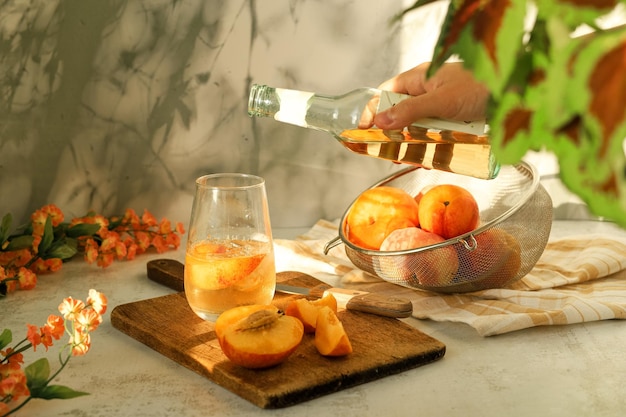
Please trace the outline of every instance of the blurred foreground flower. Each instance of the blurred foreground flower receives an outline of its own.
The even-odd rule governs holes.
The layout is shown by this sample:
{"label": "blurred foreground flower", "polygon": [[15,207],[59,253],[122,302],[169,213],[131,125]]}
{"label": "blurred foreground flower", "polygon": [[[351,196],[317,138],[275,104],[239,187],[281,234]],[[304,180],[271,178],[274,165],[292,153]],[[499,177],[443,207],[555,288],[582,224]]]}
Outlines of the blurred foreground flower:
{"label": "blurred foreground flower", "polygon": [[0,297],[18,289],[27,290],[36,287],[37,274],[58,271],[64,263],[82,251],[86,261],[90,263],[96,262],[98,266],[107,267],[115,260],[127,259],[131,260],[153,246],[158,253],[179,247],[184,230],[182,223],[177,223],[174,228],[168,219],[164,219],[159,222],[147,209],[140,218],[133,209],[127,209],[124,216],[105,217],[92,212],[83,217],[73,219],[68,223],[64,221],[64,216],[60,209],[54,205],[46,205],[32,214],[31,223],[20,232],[15,234],[10,234],[12,216],[8,214],[4,216],[0,225]]}
{"label": "blurred foreground flower", "polygon": [[[49,384],[64,369],[72,356],[79,356],[87,353],[91,345],[91,332],[97,329],[107,308],[107,299],[105,295],[91,288],[86,302],[68,297],[63,300],[58,309],[62,316],[50,315],[46,323],[41,327],[28,324],[26,337],[12,347],[7,346],[12,342],[12,332],[6,328],[0,335],[0,417],[5,417],[20,409],[33,398],[50,399],[67,399],[89,394],[58,385]],[[66,333],[69,337],[67,343],[61,347],[58,357],[60,368],[50,376],[50,365],[47,358],[42,358],[23,368],[23,352],[31,348],[36,351],[37,347],[42,345],[46,351],[58,340]]]}

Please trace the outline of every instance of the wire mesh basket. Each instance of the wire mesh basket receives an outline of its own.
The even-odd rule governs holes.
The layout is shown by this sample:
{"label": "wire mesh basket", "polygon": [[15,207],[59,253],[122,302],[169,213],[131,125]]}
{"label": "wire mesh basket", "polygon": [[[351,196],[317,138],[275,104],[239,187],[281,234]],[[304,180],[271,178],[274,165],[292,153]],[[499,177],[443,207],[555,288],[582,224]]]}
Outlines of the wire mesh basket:
{"label": "wire mesh basket", "polygon": [[355,245],[347,239],[347,224],[346,219],[352,205],[347,209],[342,218],[338,237],[327,243],[325,252],[343,242],[347,256],[355,266],[389,282],[407,287],[445,293],[465,292],[504,287],[522,278],[534,267],[545,249],[550,233],[552,221],[552,200],[540,182],[536,169],[531,164],[522,163],[515,165],[502,167],[498,176],[491,180],[483,180],[441,171],[412,167],[398,172],[375,184],[371,188],[383,185],[401,188],[415,196],[426,186],[442,184],[455,184],[468,190],[475,198],[479,206],[481,222],[475,230],[437,244],[401,251],[380,251],[365,249]]}

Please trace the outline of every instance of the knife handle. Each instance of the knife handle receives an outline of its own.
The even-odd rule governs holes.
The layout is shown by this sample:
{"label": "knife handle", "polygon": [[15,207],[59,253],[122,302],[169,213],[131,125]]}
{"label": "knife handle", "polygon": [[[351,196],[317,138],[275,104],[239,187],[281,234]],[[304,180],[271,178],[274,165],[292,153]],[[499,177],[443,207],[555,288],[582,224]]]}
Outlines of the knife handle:
{"label": "knife handle", "polygon": [[345,305],[347,309],[369,313],[387,317],[400,318],[410,317],[412,313],[413,309],[411,301],[405,298],[396,297],[354,290],[338,288],[331,288],[325,292],[330,293],[336,298],[339,305]]}
{"label": "knife handle", "polygon": [[180,292],[184,291],[184,264],[178,261],[171,259],[155,259],[157,260],[152,260],[147,263],[147,274],[148,278],[163,285]]}

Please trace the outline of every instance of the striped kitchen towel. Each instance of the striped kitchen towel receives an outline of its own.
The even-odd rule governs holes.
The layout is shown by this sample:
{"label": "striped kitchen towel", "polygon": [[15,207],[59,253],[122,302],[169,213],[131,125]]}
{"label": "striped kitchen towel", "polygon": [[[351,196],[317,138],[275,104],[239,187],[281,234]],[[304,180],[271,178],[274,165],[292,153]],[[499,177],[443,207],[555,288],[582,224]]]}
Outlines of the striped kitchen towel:
{"label": "striped kitchen towel", "polygon": [[385,282],[378,278],[357,269],[348,259],[342,245],[331,250],[328,255],[324,255],[323,246],[337,235],[337,223],[321,220],[309,231],[295,240],[277,240],[277,262],[282,268],[306,272],[323,280],[331,276],[339,277],[342,286],[404,297],[412,299],[415,318],[467,323],[483,336],[497,335],[535,326],[560,325],[611,319],[626,319],[626,239],[596,235],[589,235],[552,240],[548,244],[540,260],[526,277],[506,288],[486,290],[460,294],[442,294],[406,288]]}

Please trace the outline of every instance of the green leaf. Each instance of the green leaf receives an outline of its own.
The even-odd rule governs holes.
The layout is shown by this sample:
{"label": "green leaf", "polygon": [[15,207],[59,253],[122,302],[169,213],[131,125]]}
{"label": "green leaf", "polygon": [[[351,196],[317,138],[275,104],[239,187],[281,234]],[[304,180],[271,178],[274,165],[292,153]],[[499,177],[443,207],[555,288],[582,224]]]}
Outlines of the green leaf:
{"label": "green leaf", "polygon": [[45,254],[48,250],[52,244],[54,239],[54,235],[53,230],[51,218],[48,215],[44,228],[44,233],[40,242],[38,250],[40,254]]}
{"label": "green leaf", "polygon": [[83,236],[91,236],[95,234],[100,228],[100,224],[91,224],[79,223],[67,229],[67,236],[75,238]]}
{"label": "green leaf", "polygon": [[66,223],[60,223],[60,224],[53,228],[54,235],[55,239],[61,238],[67,234],[67,230],[70,224]]}
{"label": "green leaf", "polygon": [[50,367],[47,358],[42,358],[29,365],[24,369],[27,379],[27,385],[33,398],[50,399],[67,399],[85,395],[89,393],[77,391],[67,387],[58,385],[47,385],[50,374]]}
{"label": "green leaf", "polygon": [[31,248],[33,244],[34,238],[32,235],[23,235],[10,239],[9,243],[5,249],[5,251],[14,251],[29,248]]}
{"label": "green leaf", "polygon": [[546,16],[555,16],[565,23],[570,31],[584,24],[594,27],[598,18],[615,8],[618,2],[617,0],[578,0],[574,1],[560,0],[537,0],[537,10],[539,17]]}
{"label": "green leaf", "polygon": [[451,47],[458,39],[458,28],[465,26],[466,22],[461,25],[456,18],[457,7],[454,2],[450,2],[441,28],[439,38],[435,45],[430,65],[428,69],[427,76],[429,77],[449,58],[453,55]]}
{"label": "green leaf", "polygon": [[543,136],[542,140],[546,149],[556,155],[559,162],[561,179],[565,185],[588,205],[592,213],[614,221],[626,228],[626,164],[622,143],[626,135],[626,84],[623,76],[626,66],[623,58],[626,52],[626,28],[597,33],[591,38],[569,39],[563,26],[554,18],[548,24],[549,34],[560,47],[552,49],[551,64],[547,72],[546,93],[542,100],[543,106],[537,108],[537,113],[542,115],[544,125],[550,133]]}
{"label": "green leaf", "polygon": [[9,230],[11,226],[12,222],[12,217],[11,213],[7,213],[2,219],[2,221],[0,225],[0,248],[4,242],[8,239],[9,235]]}
{"label": "green leaf", "polygon": [[4,329],[2,333],[0,335],[0,349],[4,349],[7,346],[12,342],[12,333],[10,329]]}
{"label": "green leaf", "polygon": [[90,394],[89,393],[77,391],[65,386],[57,385],[49,385],[38,391],[38,395],[33,397],[37,398],[50,400],[51,399],[69,399]]}
{"label": "green leaf", "polygon": [[524,34],[524,23],[526,11],[526,2],[486,2],[478,10],[472,18],[471,23],[466,29],[461,31],[457,44],[453,48],[465,62],[466,66],[472,69],[477,79],[483,81],[489,88],[493,97],[500,97],[505,89],[512,73],[521,63],[518,59]]}
{"label": "green leaf", "polygon": [[124,220],[124,217],[122,216],[113,216],[109,218],[109,223],[108,228],[109,230],[113,230],[122,224]]}
{"label": "green leaf", "polygon": [[38,397],[38,393],[46,386],[50,373],[50,367],[47,358],[42,358],[25,367],[24,370],[27,380],[27,385],[33,397]]}
{"label": "green leaf", "polygon": [[52,246],[49,251],[42,255],[42,259],[49,259],[58,258],[62,260],[68,260],[78,253],[77,244],[75,239],[68,238],[61,241],[55,242]]}
{"label": "green leaf", "polygon": [[490,138],[497,160],[502,164],[513,164],[518,162],[527,152],[530,144],[529,137],[531,133],[532,119],[532,110],[526,107],[523,101],[515,94],[506,94],[500,101],[490,120],[493,127],[490,132]]}

